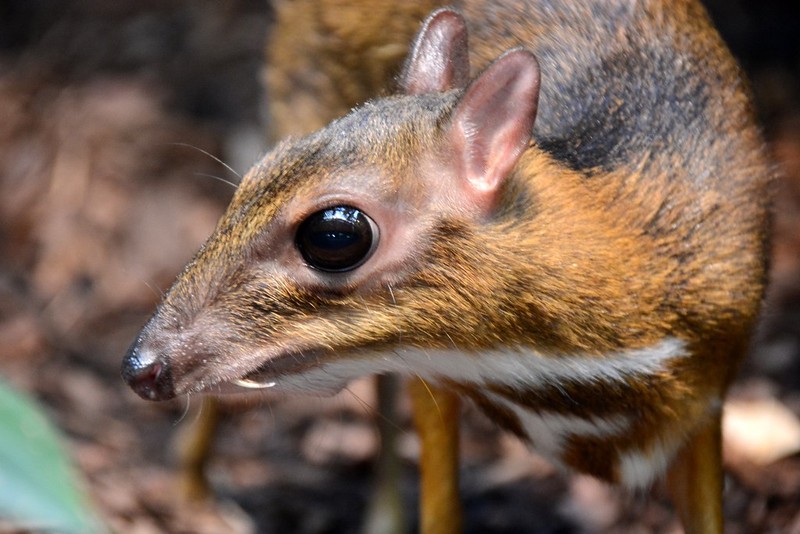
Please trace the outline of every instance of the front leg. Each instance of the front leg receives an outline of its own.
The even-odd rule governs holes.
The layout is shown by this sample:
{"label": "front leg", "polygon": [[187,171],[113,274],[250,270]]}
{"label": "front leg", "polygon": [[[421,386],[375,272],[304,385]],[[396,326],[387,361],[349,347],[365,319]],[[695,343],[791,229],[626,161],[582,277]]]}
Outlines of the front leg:
{"label": "front leg", "polygon": [[696,433],[679,452],[675,458],[667,474],[667,483],[675,507],[687,534],[721,534],[723,530],[722,499],[723,476],[721,456],[721,416],[717,414]]}
{"label": "front leg", "polygon": [[459,432],[460,400],[453,392],[428,383],[421,379],[412,379],[408,385],[411,396],[414,422],[421,443],[420,460],[420,533],[425,534],[454,534],[462,531],[462,515],[459,491]]}

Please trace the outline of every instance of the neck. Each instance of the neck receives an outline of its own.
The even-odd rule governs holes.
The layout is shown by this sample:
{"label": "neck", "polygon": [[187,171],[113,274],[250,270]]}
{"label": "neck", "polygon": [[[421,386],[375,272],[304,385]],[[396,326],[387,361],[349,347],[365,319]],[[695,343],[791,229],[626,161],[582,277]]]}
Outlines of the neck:
{"label": "neck", "polygon": [[[475,230],[453,223],[440,229],[442,237],[436,251],[441,260],[434,263],[432,275],[437,281],[449,277],[448,290],[459,292],[444,301],[459,310],[459,298],[480,299],[486,306],[466,310],[453,322],[464,327],[447,330],[456,346],[494,346],[505,344],[529,346],[544,353],[600,353],[653,346],[670,333],[670,318],[659,308],[668,292],[665,272],[669,267],[669,258],[658,257],[653,241],[642,235],[636,209],[611,200],[600,184],[608,191],[627,178],[619,175],[584,177],[553,162],[541,152],[529,149],[509,185],[502,203],[506,208],[492,221]],[[451,265],[459,265],[461,270],[453,271]],[[467,338],[460,340],[454,337],[462,334]],[[437,270],[437,263],[446,267]]]}

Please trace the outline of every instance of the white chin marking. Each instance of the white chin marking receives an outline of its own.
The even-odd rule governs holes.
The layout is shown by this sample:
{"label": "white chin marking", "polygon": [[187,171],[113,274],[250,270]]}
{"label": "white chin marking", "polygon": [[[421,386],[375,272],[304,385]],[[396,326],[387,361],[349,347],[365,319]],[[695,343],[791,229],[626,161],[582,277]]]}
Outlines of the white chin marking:
{"label": "white chin marking", "polygon": [[340,392],[350,381],[373,373],[364,373],[356,375],[351,378],[338,374],[320,373],[318,368],[301,374],[285,375],[276,378],[272,383],[272,387],[276,391],[283,393],[311,395],[314,396],[332,396]]}
{"label": "white chin marking", "polygon": [[391,352],[359,355],[355,358],[338,360],[320,365],[297,375],[289,375],[278,378],[279,388],[319,394],[323,390],[340,389],[350,380],[371,374],[393,372],[409,376],[417,376],[434,382],[443,379],[478,385],[493,384],[521,388],[533,388],[552,385],[567,380],[580,383],[623,383],[631,377],[651,375],[668,369],[670,362],[686,357],[685,342],[675,338],[666,338],[652,347],[597,355],[563,354],[546,355],[524,348],[502,349],[478,353],[471,353],[448,350],[398,349]]}

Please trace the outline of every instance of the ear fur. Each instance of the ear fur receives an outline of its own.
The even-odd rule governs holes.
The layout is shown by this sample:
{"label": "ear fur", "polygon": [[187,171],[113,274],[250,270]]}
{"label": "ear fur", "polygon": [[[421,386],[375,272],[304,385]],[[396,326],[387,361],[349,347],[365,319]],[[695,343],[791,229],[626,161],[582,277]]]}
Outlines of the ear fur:
{"label": "ear fur", "polygon": [[401,77],[401,86],[404,94],[420,94],[442,92],[455,88],[464,87],[468,82],[470,72],[468,42],[466,24],[462,16],[452,9],[443,8],[436,11],[427,18],[412,46]]}
{"label": "ear fur", "polygon": [[495,61],[469,85],[453,112],[447,136],[454,151],[458,174],[467,194],[483,213],[491,212],[498,199],[502,185],[529,144],[538,106],[540,75],[538,62],[532,53],[522,48],[510,50]]}

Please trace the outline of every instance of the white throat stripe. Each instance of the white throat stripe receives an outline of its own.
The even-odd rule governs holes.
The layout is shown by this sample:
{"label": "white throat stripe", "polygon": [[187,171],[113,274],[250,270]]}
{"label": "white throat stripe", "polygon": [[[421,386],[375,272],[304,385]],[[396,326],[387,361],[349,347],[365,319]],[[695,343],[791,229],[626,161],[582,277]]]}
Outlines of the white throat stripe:
{"label": "white throat stripe", "polygon": [[470,353],[450,350],[397,349],[391,352],[365,355],[328,362],[298,375],[290,375],[278,378],[277,382],[281,389],[312,391],[330,390],[343,386],[348,380],[376,373],[394,372],[409,376],[416,376],[433,381],[447,379],[463,383],[504,385],[512,387],[529,388],[557,384],[566,380],[581,383],[621,383],[633,376],[645,376],[665,371],[671,362],[687,356],[684,342],[676,338],[667,338],[651,347],[600,355],[545,355],[522,348]]}

